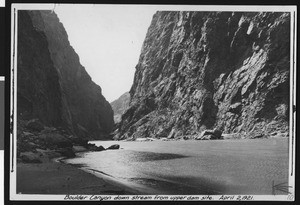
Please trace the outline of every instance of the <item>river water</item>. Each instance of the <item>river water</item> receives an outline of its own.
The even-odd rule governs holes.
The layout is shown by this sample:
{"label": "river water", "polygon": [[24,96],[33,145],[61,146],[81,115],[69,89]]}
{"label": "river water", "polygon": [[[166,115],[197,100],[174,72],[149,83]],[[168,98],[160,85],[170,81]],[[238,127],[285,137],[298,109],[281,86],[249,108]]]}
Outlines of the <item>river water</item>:
{"label": "river water", "polygon": [[96,141],[91,142],[106,148],[113,144],[120,144],[120,150],[109,150],[98,152],[92,152],[80,153],[76,158],[65,160],[66,163],[70,163],[76,165],[80,165],[83,169],[92,173],[112,179],[136,190],[141,194],[191,194],[189,195],[222,194],[272,194],[272,184],[287,183],[288,179],[289,158],[288,153],[288,138],[276,138],[272,139],[232,140],[198,141],[191,140],[183,141],[150,141],[146,142]]}

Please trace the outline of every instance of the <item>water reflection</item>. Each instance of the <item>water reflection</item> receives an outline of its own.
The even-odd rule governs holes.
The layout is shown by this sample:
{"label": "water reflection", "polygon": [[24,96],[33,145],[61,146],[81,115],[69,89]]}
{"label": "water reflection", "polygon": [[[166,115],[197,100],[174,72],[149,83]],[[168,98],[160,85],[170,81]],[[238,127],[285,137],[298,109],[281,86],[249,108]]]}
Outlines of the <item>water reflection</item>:
{"label": "water reflection", "polygon": [[145,177],[146,174],[140,166],[146,166],[145,164],[146,162],[162,160],[170,160],[184,158],[189,157],[184,155],[167,153],[162,153],[146,152],[127,150],[109,150],[101,152],[94,152],[82,153],[76,158],[69,159],[65,160],[66,163],[70,163],[75,165],[79,165],[83,167],[89,167],[94,171],[98,171],[104,174],[115,177],[115,178],[128,179],[136,177]]}
{"label": "water reflection", "polygon": [[[132,142],[118,142],[123,149],[94,152],[81,153],[77,158],[65,160],[69,163],[83,166],[94,174],[98,173],[115,179],[129,186],[149,187],[150,189],[144,189],[145,193],[152,194],[271,194],[272,179],[281,179],[283,182],[288,180],[288,141],[285,139],[276,139],[275,144],[273,140],[252,140],[220,141],[208,142],[192,141],[146,142],[142,143]],[[97,145],[109,146],[116,142],[102,142],[98,141]]]}
{"label": "water reflection", "polygon": [[136,151],[132,151],[128,153],[126,157],[127,157],[133,161],[131,162],[143,162],[159,160],[169,160],[179,158],[184,158],[189,156],[180,155],[180,154],[162,153],[146,152]]}

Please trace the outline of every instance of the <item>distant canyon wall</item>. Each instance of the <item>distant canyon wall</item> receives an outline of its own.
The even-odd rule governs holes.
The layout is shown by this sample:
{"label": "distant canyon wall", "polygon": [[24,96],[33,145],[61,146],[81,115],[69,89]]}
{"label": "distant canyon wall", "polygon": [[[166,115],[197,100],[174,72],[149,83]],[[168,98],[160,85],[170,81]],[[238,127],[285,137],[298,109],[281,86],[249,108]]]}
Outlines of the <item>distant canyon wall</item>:
{"label": "distant canyon wall", "polygon": [[96,85],[79,61],[79,57],[69,43],[68,36],[62,24],[59,20],[56,14],[50,11],[27,11],[18,11],[18,49],[17,82],[17,105],[18,119],[28,120],[36,118],[46,125],[56,127],[62,127],[75,135],[92,139],[101,139],[106,138],[114,126],[112,109],[110,105],[102,95],[100,86]]}
{"label": "distant canyon wall", "polygon": [[156,137],[154,138],[188,136],[192,138],[204,130],[216,128],[225,133],[239,133],[248,137],[281,133],[286,137],[288,133],[289,109],[290,32],[290,13],[274,12],[211,12],[159,11],[154,15],[146,36],[135,72],[134,81],[130,91],[131,99],[129,107],[122,117],[116,139],[147,137]]}
{"label": "distant canyon wall", "polygon": [[122,114],[126,111],[129,105],[130,99],[130,93],[128,92],[126,92],[123,94],[117,99],[110,103],[114,112],[114,121],[115,123],[119,123],[121,120],[121,118]]}

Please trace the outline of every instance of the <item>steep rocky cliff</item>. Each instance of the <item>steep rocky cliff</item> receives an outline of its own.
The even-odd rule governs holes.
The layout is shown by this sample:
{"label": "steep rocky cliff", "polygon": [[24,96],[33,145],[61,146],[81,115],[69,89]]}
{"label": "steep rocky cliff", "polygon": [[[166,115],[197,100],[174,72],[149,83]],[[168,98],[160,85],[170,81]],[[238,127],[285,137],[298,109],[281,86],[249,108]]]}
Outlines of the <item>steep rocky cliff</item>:
{"label": "steep rocky cliff", "polygon": [[17,104],[18,120],[29,120],[37,118],[46,126],[61,127],[73,135],[93,139],[104,139],[112,129],[114,125],[113,118],[113,112],[110,105],[102,95],[100,86],[96,85],[79,61],[78,56],[68,41],[68,36],[62,24],[59,20],[56,14],[50,11],[18,11],[18,54],[17,77]]}
{"label": "steep rocky cliff", "polygon": [[131,93],[127,92],[123,94],[119,97],[119,98],[110,103],[114,113],[114,121],[115,123],[119,123],[121,121],[121,117],[122,115],[127,109],[129,105],[130,99],[130,94]]}
{"label": "steep rocky cliff", "polygon": [[237,133],[241,136],[250,138],[274,135],[288,136],[290,45],[290,13],[268,12],[263,13],[251,12],[247,13],[237,12],[199,12],[159,11],[154,15],[146,36],[135,72],[134,80],[130,93],[131,97],[130,108],[123,114],[116,139],[147,137],[162,138],[160,137],[179,138],[186,136],[192,139],[205,129],[218,129],[225,133]]}

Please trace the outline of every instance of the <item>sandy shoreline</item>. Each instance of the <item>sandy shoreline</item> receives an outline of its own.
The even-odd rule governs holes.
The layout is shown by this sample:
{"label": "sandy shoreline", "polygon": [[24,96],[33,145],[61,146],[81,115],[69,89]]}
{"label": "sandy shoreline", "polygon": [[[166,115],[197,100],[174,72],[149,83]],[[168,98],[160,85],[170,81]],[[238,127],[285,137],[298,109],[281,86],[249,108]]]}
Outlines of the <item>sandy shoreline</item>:
{"label": "sandy shoreline", "polygon": [[108,180],[97,177],[95,175],[86,172],[75,166],[52,161],[38,164],[30,163],[17,163],[17,193],[26,194],[58,194],[64,195],[68,194],[99,195],[117,195],[122,194],[135,195],[134,191],[122,186],[115,183],[110,183]]}

